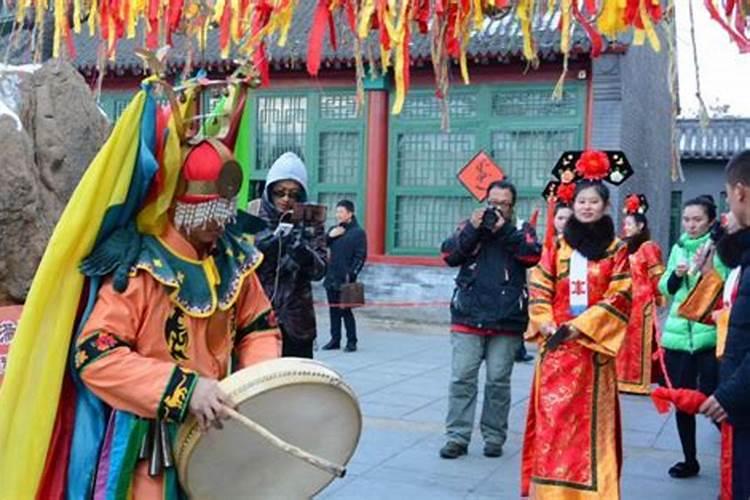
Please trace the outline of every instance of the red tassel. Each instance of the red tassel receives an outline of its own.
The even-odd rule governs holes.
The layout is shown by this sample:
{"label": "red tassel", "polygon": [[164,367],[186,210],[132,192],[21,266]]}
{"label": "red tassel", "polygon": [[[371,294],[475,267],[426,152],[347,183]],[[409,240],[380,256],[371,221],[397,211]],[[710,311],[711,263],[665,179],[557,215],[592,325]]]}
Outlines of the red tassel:
{"label": "red tassel", "polygon": [[333,16],[333,14],[330,9],[327,9],[327,17],[329,32],[329,40],[332,47],[334,51],[337,50],[337,39],[335,26]]}
{"label": "red tassel", "polygon": [[356,16],[354,8],[352,1],[354,0],[350,0],[344,5],[345,9],[346,19],[350,29],[352,33],[356,35],[357,31],[356,20]]}
{"label": "red tassel", "polygon": [[325,31],[327,19],[330,12],[328,6],[328,0],[319,0],[315,11],[310,32],[307,59],[307,71],[312,76],[317,76],[320,68],[323,39]]}
{"label": "red tassel", "polygon": [[750,40],[739,32],[743,30],[740,28],[737,32],[723,19],[711,0],[704,0],[704,4],[712,18],[728,33],[730,37],[738,46],[741,53],[745,53],[750,52]]}
{"label": "red tassel", "polygon": [[147,48],[154,50],[158,48],[159,44],[159,20],[158,16],[159,8],[159,0],[150,0],[149,4],[148,15],[149,29],[146,38],[146,44]]}
{"label": "red tassel", "polygon": [[670,409],[670,401],[661,394],[661,390],[668,390],[665,388],[659,387],[654,390],[651,394],[651,398],[656,408],[658,413],[663,414],[667,413]]}
{"label": "red tassel", "polygon": [[221,17],[219,29],[220,31],[219,41],[219,45],[222,50],[226,48],[229,44],[231,35],[231,9],[230,2],[227,2],[224,7],[224,10]]}
{"label": "red tassel", "polygon": [[732,484],[733,442],[733,427],[726,421],[721,424],[721,448],[720,471],[720,493],[719,500],[733,500]]}
{"label": "red tassel", "polygon": [[581,13],[577,5],[577,2],[574,1],[572,5],[572,11],[575,18],[583,28],[587,35],[591,43],[591,50],[590,54],[593,59],[601,55],[603,47],[603,40],[602,36],[586,18]]}

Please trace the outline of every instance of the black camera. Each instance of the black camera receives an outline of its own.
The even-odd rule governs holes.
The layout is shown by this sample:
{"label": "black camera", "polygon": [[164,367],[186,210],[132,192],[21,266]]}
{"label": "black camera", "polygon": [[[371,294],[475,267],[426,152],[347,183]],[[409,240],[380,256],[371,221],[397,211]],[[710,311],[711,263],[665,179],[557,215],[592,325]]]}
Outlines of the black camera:
{"label": "black camera", "polygon": [[494,229],[499,220],[501,216],[500,212],[496,208],[492,207],[487,207],[483,213],[480,228],[490,231]]}

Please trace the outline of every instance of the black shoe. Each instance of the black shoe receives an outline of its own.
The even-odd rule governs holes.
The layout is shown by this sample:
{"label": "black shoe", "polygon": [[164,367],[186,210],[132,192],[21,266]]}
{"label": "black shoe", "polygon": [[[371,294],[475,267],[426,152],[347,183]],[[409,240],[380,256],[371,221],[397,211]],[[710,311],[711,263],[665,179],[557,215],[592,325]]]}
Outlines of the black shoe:
{"label": "black shoe", "polygon": [[494,458],[503,456],[503,450],[501,445],[496,444],[486,443],[484,447],[484,456]]}
{"label": "black shoe", "polygon": [[699,462],[695,461],[693,462],[679,462],[670,468],[668,472],[671,477],[674,478],[680,479],[693,477],[698,475],[700,470]]}
{"label": "black shoe", "polygon": [[322,350],[336,350],[340,349],[340,343],[339,343],[332,340],[322,347]]}
{"label": "black shoe", "polygon": [[356,344],[354,344],[348,343],[344,349],[345,352],[353,352],[357,351],[357,347]]}
{"label": "black shoe", "polygon": [[525,354],[522,356],[516,356],[515,358],[515,362],[523,362],[523,363],[532,361],[535,358],[531,355],[529,354]]}
{"label": "black shoe", "polygon": [[455,459],[463,455],[467,455],[467,445],[463,445],[453,441],[448,441],[441,449],[439,453],[441,458],[448,459]]}

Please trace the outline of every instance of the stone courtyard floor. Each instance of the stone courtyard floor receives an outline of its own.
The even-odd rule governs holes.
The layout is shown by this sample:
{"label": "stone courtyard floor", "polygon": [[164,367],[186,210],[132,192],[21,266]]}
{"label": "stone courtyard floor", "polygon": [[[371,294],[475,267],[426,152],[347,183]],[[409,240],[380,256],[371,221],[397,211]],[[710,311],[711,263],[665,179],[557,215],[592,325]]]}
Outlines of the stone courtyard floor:
{"label": "stone courtyard floor", "polygon": [[[512,381],[512,408],[510,413],[509,434],[502,458],[489,459],[483,456],[481,435],[475,433],[467,456],[454,460],[442,460],[437,454],[444,441],[443,436],[450,362],[450,347],[447,327],[371,321],[360,321],[359,350],[353,354],[340,351],[316,351],[316,358],[338,370],[357,393],[364,417],[363,433],[346,478],[334,482],[316,498],[323,500],[409,499],[519,499],[520,452],[533,363],[515,365]],[[712,500],[718,496],[718,478],[719,432],[702,417],[698,423],[698,446],[701,475],[695,478],[675,481],[667,475],[667,469],[682,457],[673,415],[659,415],[647,397],[625,395],[621,397],[624,439],[624,460],[622,491],[624,499]],[[328,325],[321,317],[319,346],[328,340]]]}

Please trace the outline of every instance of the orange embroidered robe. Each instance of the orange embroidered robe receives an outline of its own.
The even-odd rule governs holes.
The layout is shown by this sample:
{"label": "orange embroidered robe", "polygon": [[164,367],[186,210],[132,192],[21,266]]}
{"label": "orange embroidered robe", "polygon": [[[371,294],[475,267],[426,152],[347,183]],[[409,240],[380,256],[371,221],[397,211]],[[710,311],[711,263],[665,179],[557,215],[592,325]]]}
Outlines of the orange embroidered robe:
{"label": "orange embroidered robe", "polygon": [[[271,311],[271,306],[254,271],[257,261],[240,275],[233,301],[221,305],[212,291],[214,309],[200,313],[189,309],[169,294],[169,290],[144,266],[130,279],[126,290],[122,294],[115,291],[110,280],[105,281],[99,292],[98,299],[77,344],[76,365],[84,382],[92,392],[115,409],[126,411],[147,419],[161,418],[169,422],[181,422],[187,415],[190,396],[199,376],[222,380],[228,373],[230,358],[234,352],[240,368],[280,356],[280,335]],[[148,477],[148,460],[137,463],[132,484],[133,499],[163,498],[162,476]],[[174,228],[170,227],[159,241],[168,251],[187,262],[203,266],[208,276],[212,274],[210,262],[200,261],[192,246]],[[155,259],[152,264],[158,267],[164,264]]]}
{"label": "orange embroidered robe", "polygon": [[640,394],[648,394],[652,380],[652,357],[655,335],[657,308],[663,304],[663,298],[658,289],[658,283],[665,269],[660,248],[654,241],[648,241],[643,243],[637,251],[630,256],[630,270],[632,281],[633,302],[626,336],[617,357],[616,363],[619,389],[625,392]]}
{"label": "orange embroidered robe", "polygon": [[[522,477],[522,495],[542,499],[598,499],[615,500],[619,498],[619,482],[622,454],[615,357],[625,335],[631,304],[631,285],[626,244],[616,240],[611,244],[605,257],[597,261],[587,261],[588,308],[575,318],[570,311],[570,262],[573,249],[562,239],[558,239],[554,247],[545,250],[539,265],[533,269],[530,284],[530,319],[532,326],[530,340],[536,340],[541,347],[531,391],[523,450]],[[540,328],[547,323],[572,325],[581,333],[577,339],[563,342],[555,351],[546,351]]]}

